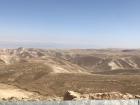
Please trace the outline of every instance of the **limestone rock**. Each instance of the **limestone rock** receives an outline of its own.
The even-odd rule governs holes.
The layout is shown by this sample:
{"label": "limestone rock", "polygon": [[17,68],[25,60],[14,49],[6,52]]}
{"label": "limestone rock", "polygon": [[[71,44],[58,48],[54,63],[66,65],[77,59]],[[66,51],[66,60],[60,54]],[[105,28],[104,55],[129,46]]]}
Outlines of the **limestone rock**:
{"label": "limestone rock", "polygon": [[72,91],[67,91],[64,96],[64,100],[70,100],[79,99],[81,95],[80,93]]}
{"label": "limestone rock", "polygon": [[119,99],[135,99],[136,96],[138,98],[140,96],[137,96],[139,95],[135,96],[131,94],[128,93],[124,94],[123,94],[119,92],[112,92],[98,93],[83,94],[81,94],[77,92],[72,91],[68,91],[65,93],[64,100],[78,100],[83,99],[98,100],[102,100],[107,99],[105,100],[116,99],[114,100]]}
{"label": "limestone rock", "polygon": [[140,95],[135,95],[136,100],[137,99],[140,99]]}

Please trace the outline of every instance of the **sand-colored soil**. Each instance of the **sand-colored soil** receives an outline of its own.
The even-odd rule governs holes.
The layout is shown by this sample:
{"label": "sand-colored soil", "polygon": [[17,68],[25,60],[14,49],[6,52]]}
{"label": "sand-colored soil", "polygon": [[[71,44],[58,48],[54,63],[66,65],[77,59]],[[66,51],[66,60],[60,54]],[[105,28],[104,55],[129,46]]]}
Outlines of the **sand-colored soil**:
{"label": "sand-colored soil", "polygon": [[18,88],[14,86],[1,83],[0,84],[0,99],[7,99],[14,98],[19,100],[24,99],[31,99],[35,94],[36,93],[26,91]]}

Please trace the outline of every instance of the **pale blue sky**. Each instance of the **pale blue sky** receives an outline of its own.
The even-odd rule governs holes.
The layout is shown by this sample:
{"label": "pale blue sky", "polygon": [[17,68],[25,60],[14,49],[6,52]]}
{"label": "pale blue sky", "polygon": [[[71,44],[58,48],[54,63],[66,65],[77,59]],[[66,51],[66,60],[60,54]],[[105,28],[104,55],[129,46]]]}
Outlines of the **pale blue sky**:
{"label": "pale blue sky", "polygon": [[54,47],[83,48],[140,48],[140,0],[0,0],[0,47],[15,47],[19,46],[28,47]]}

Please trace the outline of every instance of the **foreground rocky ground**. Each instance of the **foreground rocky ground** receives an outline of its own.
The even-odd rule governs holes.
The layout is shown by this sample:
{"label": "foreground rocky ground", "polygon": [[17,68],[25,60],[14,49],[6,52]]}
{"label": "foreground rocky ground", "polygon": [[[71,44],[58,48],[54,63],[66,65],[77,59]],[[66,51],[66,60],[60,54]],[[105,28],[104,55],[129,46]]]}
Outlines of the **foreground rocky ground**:
{"label": "foreground rocky ground", "polygon": [[96,93],[82,94],[77,92],[71,91],[67,91],[64,95],[63,97],[50,97],[42,96],[34,92],[30,92],[25,90],[20,89],[14,86],[2,84],[0,84],[0,100],[3,101],[57,101],[68,100],[66,101],[75,100],[73,101],[82,100],[122,100],[135,99],[139,99],[140,97],[140,95],[133,95],[128,93],[124,94],[123,94],[119,92],[110,92],[100,93]]}
{"label": "foreground rocky ground", "polygon": [[[139,98],[140,92],[140,50],[108,49],[97,50],[89,49],[82,50],[78,49],[72,50],[53,50],[35,49],[31,49],[20,48],[16,49],[1,49],[0,52],[0,99],[5,100],[64,100],[91,99],[134,99]],[[71,98],[65,98],[69,94],[73,94]],[[71,91],[67,90],[73,90]]]}
{"label": "foreground rocky ground", "polygon": [[67,91],[64,96],[64,100],[120,100],[135,99],[139,99],[140,97],[140,95],[133,95],[128,93],[124,94],[123,94],[119,92],[112,92],[98,93],[93,93],[85,94],[81,94],[77,92],[71,91]]}

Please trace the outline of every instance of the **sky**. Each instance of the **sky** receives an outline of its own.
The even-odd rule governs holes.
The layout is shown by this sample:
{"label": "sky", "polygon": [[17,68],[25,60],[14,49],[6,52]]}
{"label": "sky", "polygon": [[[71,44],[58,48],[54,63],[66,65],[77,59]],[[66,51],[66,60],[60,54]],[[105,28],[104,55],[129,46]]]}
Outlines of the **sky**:
{"label": "sky", "polygon": [[0,47],[26,47],[61,48],[140,48],[140,0],[0,0]]}

